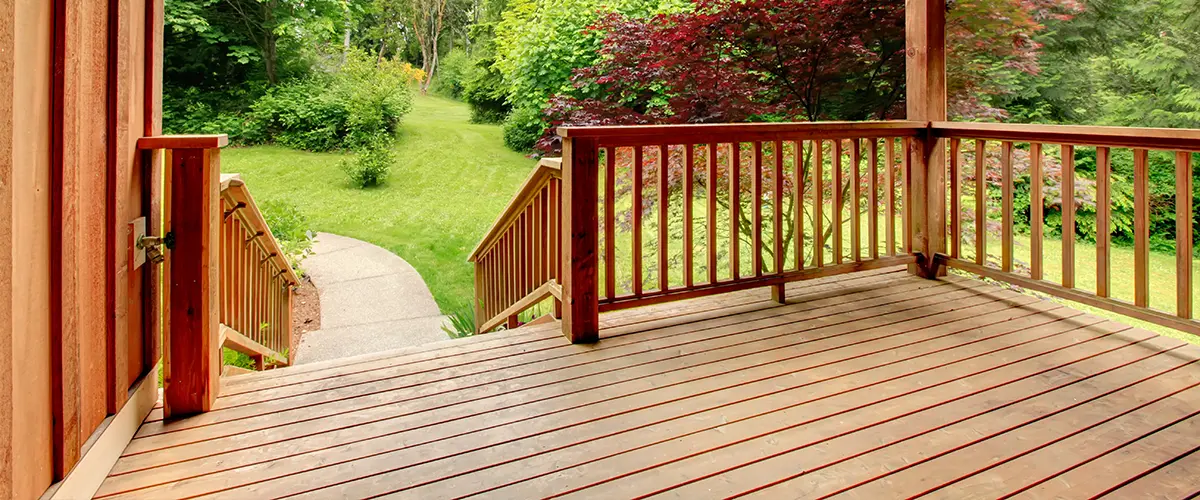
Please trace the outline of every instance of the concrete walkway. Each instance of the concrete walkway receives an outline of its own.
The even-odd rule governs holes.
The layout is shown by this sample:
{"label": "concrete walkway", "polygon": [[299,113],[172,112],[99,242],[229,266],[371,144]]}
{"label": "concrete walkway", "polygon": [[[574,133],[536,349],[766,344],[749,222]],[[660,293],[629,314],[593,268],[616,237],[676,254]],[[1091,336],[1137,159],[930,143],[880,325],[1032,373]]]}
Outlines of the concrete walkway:
{"label": "concrete walkway", "polygon": [[383,351],[449,339],[441,327],[445,320],[420,274],[407,262],[387,250],[359,240],[326,233],[318,233],[313,255],[306,259],[303,264],[319,291],[321,306],[321,330],[306,333],[297,349],[296,364],[303,364]]}

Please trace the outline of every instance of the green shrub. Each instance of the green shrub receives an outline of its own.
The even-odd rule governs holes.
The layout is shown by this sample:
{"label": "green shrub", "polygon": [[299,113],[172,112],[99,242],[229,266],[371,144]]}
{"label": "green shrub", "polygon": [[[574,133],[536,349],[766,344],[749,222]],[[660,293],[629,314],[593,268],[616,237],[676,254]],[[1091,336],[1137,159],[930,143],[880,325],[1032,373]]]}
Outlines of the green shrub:
{"label": "green shrub", "polygon": [[532,151],[537,141],[543,134],[547,126],[543,118],[541,107],[516,108],[506,119],[503,126],[503,133],[506,146],[515,151],[522,152],[528,152]]}
{"label": "green shrub", "polygon": [[434,80],[435,91],[452,98],[458,99],[463,96],[467,82],[473,79],[476,68],[470,55],[462,51],[454,51],[439,61],[439,67]]}
{"label": "green shrub", "polygon": [[394,160],[391,148],[391,142],[383,138],[378,138],[360,147],[354,157],[342,161],[340,166],[355,187],[367,188],[383,184],[390,173],[390,169]]}
{"label": "green shrub", "polygon": [[273,89],[255,103],[245,135],[248,142],[255,143],[273,142],[288,147],[313,151],[326,151],[357,148],[381,135],[393,136],[402,116],[412,110],[412,84],[421,72],[402,62],[383,60],[377,65],[373,59],[360,52],[354,52],[336,72],[279,86]]}
{"label": "green shrub", "polygon": [[311,254],[315,238],[306,216],[294,204],[283,201],[271,200],[260,204],[260,208],[273,236],[279,243],[293,269],[303,274],[300,266],[301,262]]}
{"label": "green shrub", "polygon": [[471,107],[471,122],[476,123],[486,123],[490,124],[503,122],[510,112],[512,107],[508,104],[507,95],[508,91],[501,73],[493,67],[494,59],[482,59],[475,62],[476,69],[471,79],[466,82],[463,92],[463,100]]}

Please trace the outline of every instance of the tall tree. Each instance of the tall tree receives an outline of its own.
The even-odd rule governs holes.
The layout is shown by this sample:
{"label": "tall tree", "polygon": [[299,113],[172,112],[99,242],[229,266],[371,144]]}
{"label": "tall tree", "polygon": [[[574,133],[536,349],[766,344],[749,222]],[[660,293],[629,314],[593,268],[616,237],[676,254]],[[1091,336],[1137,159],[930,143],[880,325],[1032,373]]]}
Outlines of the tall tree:
{"label": "tall tree", "polygon": [[439,56],[439,41],[445,27],[447,0],[407,0],[409,21],[421,52],[422,58],[422,68],[426,75],[425,80],[420,84],[422,93],[428,92],[434,74],[437,69]]}

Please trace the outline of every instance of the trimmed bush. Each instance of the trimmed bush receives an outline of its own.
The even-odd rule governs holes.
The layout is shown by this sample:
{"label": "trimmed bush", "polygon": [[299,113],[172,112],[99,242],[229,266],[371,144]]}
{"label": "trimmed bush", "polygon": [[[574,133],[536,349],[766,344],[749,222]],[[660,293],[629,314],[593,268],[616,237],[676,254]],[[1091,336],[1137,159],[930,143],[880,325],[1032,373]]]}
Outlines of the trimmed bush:
{"label": "trimmed bush", "polygon": [[547,126],[540,107],[527,107],[516,109],[508,116],[503,125],[503,133],[506,146],[515,151],[522,152],[531,152],[537,142],[541,137]]}
{"label": "trimmed bush", "polygon": [[391,166],[394,160],[390,141],[380,137],[360,147],[354,157],[342,161],[340,165],[354,187],[367,188],[382,185],[386,180],[390,173]]}
{"label": "trimmed bush", "polygon": [[272,142],[289,147],[313,151],[327,151],[359,148],[380,135],[393,136],[402,116],[411,111],[413,83],[420,78],[422,72],[405,63],[383,59],[377,66],[373,59],[358,51],[349,56],[346,63],[334,73],[278,86],[255,102],[245,136],[247,142],[256,143]]}

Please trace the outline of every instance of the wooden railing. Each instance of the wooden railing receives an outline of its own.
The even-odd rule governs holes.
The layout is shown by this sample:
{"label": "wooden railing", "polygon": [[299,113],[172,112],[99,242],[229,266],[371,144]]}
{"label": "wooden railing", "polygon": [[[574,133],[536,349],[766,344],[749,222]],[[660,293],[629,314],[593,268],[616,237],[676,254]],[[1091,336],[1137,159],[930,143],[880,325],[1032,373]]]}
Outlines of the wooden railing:
{"label": "wooden railing", "polygon": [[750,124],[742,125],[564,128],[562,172],[543,161],[470,258],[476,264],[477,324],[481,332],[515,320],[516,314],[551,295],[564,300],[564,330],[588,329],[600,312],[770,285],[781,302],[785,283],[881,267],[916,263],[909,244],[905,181],[911,140],[927,129],[917,122],[869,122],[861,123]]}
{"label": "wooden railing", "polygon": [[[1200,334],[1200,323],[1193,321],[1193,268],[1192,154],[1200,151],[1200,130],[956,123],[936,122],[930,125],[933,136],[946,139],[948,153],[949,207],[949,243],[947,252],[937,259],[947,266],[1193,334]],[[1151,150],[1167,151],[1175,162],[1174,199],[1176,260],[1174,269],[1176,304],[1173,313],[1151,308],[1150,170],[1149,159]],[[1133,160],[1134,252],[1132,262],[1132,291],[1113,288],[1112,250],[1113,154],[1120,149],[1130,150]],[[1060,163],[1062,172],[1057,174],[1061,212],[1061,281],[1045,281],[1044,226],[1048,175],[1044,166],[1049,158]],[[1076,283],[1081,271],[1077,263],[1075,230],[1079,199],[1094,192],[1096,237],[1095,291],[1081,290]],[[1030,180],[1030,259],[1027,272],[1018,270],[1014,263],[1014,171],[1019,168],[1028,169]],[[988,208],[988,196],[978,196],[997,184],[1000,191],[1000,242],[999,263],[989,261]],[[1090,149],[1095,159],[1095,175],[1084,178],[1076,173],[1077,149]],[[989,183],[987,162],[999,161],[1000,176]],[[966,188],[971,190],[972,206],[963,206]],[[964,214],[975,220],[971,228],[963,225]],[[1094,182],[1095,188],[1082,189],[1082,181]],[[1132,301],[1118,299],[1118,295],[1132,295]],[[966,258],[965,250],[973,250],[973,258]],[[963,159],[968,155],[974,158],[970,165]],[[1027,160],[1016,160],[1018,150]],[[963,248],[965,238],[974,248]]]}
{"label": "wooden railing", "polygon": [[222,216],[220,239],[220,321],[222,325],[223,346],[250,356],[260,371],[269,365],[287,365],[295,347],[291,329],[292,291],[300,282],[244,183],[237,175],[223,175],[221,182]]}
{"label": "wooden railing", "polygon": [[476,288],[475,315],[477,332],[489,331],[501,325],[516,328],[519,314],[552,297],[557,301],[561,299],[560,270],[561,159],[543,159],[526,180],[516,195],[470,255],[469,260],[475,265]]}
{"label": "wooden railing", "polygon": [[[505,323],[516,325],[516,314],[549,297],[560,299],[564,333],[574,342],[596,341],[599,312],[758,287],[773,287],[775,300],[783,301],[783,283],[906,263],[912,272],[935,278],[943,265],[1198,335],[1200,323],[1193,321],[1192,238],[1192,153],[1200,151],[1200,131],[1154,129],[892,121],[884,122],[561,128],[564,148],[561,171],[544,161],[471,256],[476,265],[477,325],[482,333]],[[1075,172],[1076,148],[1095,148],[1096,227],[1112,227],[1111,159],[1115,148],[1133,151],[1134,246],[1132,300],[1122,300],[1112,286],[1112,231],[1096,231],[1096,292],[1078,289],[1074,230],[1063,230],[1061,282],[1049,282],[1043,276],[1044,211],[1047,204],[1046,144],[1059,150],[1061,192],[1078,193],[1081,179]],[[1175,158],[1176,310],[1168,312],[1151,308],[1149,151],[1170,151]],[[1043,188],[1030,190],[1030,260],[1027,274],[1015,257],[1015,162],[1025,157],[1032,184]],[[1076,197],[1064,196],[1063,227],[1076,228]],[[999,234],[1000,252],[989,260],[989,232]],[[999,174],[985,173],[986,162],[999,162]],[[999,191],[999,207],[985,194],[990,188]],[[966,242],[975,248],[972,259],[963,251]]]}

